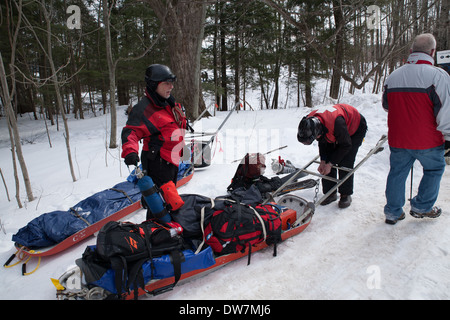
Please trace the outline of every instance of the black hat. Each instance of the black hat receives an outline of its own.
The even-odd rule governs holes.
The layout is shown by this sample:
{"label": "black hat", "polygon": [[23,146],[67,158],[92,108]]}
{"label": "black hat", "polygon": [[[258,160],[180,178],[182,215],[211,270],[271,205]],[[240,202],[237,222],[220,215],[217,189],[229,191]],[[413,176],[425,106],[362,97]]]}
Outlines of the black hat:
{"label": "black hat", "polygon": [[297,137],[298,141],[304,144],[309,145],[320,135],[323,133],[322,125],[319,119],[315,117],[307,117],[305,116],[300,122],[299,124]]}
{"label": "black hat", "polygon": [[154,64],[149,66],[146,70],[145,76],[145,80],[148,87],[153,90],[156,90],[157,85],[161,82],[172,82],[176,81],[176,77],[172,72],[169,67],[159,64]]}

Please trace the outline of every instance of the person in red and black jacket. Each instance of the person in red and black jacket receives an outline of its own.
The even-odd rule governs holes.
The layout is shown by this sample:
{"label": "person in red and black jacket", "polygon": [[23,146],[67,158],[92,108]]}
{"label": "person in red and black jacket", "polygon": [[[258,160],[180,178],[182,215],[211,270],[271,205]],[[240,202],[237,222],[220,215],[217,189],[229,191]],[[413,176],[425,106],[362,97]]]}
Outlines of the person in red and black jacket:
{"label": "person in red and black jacket", "polygon": [[[367,132],[367,124],[365,118],[360,114],[356,108],[346,104],[337,104],[332,107],[336,110],[322,112],[314,111],[302,119],[299,125],[297,138],[299,142],[308,145],[317,139],[319,143],[319,152],[321,161],[318,170],[320,174],[336,178],[337,174],[337,170],[331,166],[335,165],[347,168],[353,168],[357,152]],[[339,187],[340,199],[338,206],[341,208],[347,208],[351,203],[351,196],[353,193],[353,175]],[[326,179],[322,179],[323,194],[327,194],[335,185],[335,182]],[[320,204],[326,205],[337,200],[337,192],[334,192]],[[345,170],[339,170],[339,179],[343,179],[349,172]]]}
{"label": "person in red and black jacket", "polygon": [[[153,64],[146,69],[145,79],[147,84],[145,95],[129,112],[126,125],[122,131],[122,156],[125,160],[126,165],[137,165],[141,159],[143,170],[151,177],[153,181],[162,191],[164,199],[173,211],[179,209],[184,203],[179,196],[176,187],[178,168],[184,145],[184,137],[187,121],[181,105],[175,102],[175,98],[171,94],[176,77],[168,67],[160,64]],[[141,156],[139,158],[139,143],[143,139],[143,146]]]}

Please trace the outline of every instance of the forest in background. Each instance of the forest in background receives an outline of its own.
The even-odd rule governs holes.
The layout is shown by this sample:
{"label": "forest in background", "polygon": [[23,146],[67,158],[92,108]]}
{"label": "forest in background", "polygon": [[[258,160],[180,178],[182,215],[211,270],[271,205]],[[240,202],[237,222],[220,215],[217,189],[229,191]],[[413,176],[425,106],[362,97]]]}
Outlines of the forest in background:
{"label": "forest in background", "polygon": [[235,1],[207,0],[5,0],[0,5],[0,62],[1,96],[0,115],[8,118],[14,163],[19,162],[27,185],[26,169],[20,148],[20,135],[15,122],[17,116],[29,112],[37,119],[44,119],[46,125],[63,125],[72,177],[75,182],[70,150],[70,134],[67,122],[67,114],[73,114],[76,119],[83,119],[86,114],[109,113],[111,117],[109,148],[118,148],[116,105],[134,105],[145,90],[144,74],[147,66],[154,63],[168,64],[177,76],[174,96],[185,106],[188,117],[193,121],[205,108],[204,95],[210,96],[220,111],[230,110],[238,101],[247,109],[246,94],[248,89],[260,91],[260,109],[282,109],[285,98],[280,96],[280,87],[288,85],[296,90],[294,105],[311,107],[314,78],[329,78],[329,98],[338,99],[344,87],[353,92],[364,87],[368,81],[373,82],[373,93],[380,92],[386,76],[405,61],[413,38],[418,34],[426,32],[433,33],[438,41],[437,51],[449,49],[449,16],[450,0],[334,0],[330,1],[266,0],[241,0]]}
{"label": "forest in background", "polygon": [[[298,89],[298,105],[311,106],[311,88],[313,77],[325,77],[331,80],[330,97],[338,98],[342,81],[350,81],[350,91],[366,82],[368,73],[379,84],[384,76],[405,60],[413,37],[418,33],[432,32],[438,40],[438,50],[448,49],[449,33],[449,0],[345,1],[292,1],[258,0],[248,1],[196,0],[192,1],[134,0],[97,1],[86,0],[5,0],[1,5],[1,39],[0,46],[10,89],[13,78],[16,85],[12,96],[15,113],[45,114],[53,126],[58,109],[53,77],[55,72],[66,113],[73,113],[82,120],[85,111],[98,112],[110,112],[110,74],[108,70],[108,49],[115,68],[116,99],[119,105],[129,105],[133,96],[142,96],[145,84],[143,77],[146,67],[153,63],[164,63],[175,69],[173,59],[186,60],[185,64],[194,64],[195,56],[173,33],[193,34],[190,29],[196,29],[195,40],[201,44],[200,69],[187,77],[196,78],[204,94],[213,94],[217,105],[224,111],[229,109],[229,96],[245,101],[245,90],[249,88],[261,90],[262,108],[279,108],[280,77],[284,69]],[[67,8],[74,5],[80,9],[79,29],[70,26],[72,13]],[[375,5],[380,8],[380,26],[376,25],[376,13],[367,9]],[[190,116],[197,116],[199,110],[184,102]],[[195,83],[194,79],[187,82],[177,74],[179,79],[176,90],[185,83]],[[101,94],[101,109],[96,108],[95,93]],[[89,104],[82,106],[82,100],[88,98]],[[198,21],[203,15],[205,21]],[[380,91],[379,85],[373,90]]]}

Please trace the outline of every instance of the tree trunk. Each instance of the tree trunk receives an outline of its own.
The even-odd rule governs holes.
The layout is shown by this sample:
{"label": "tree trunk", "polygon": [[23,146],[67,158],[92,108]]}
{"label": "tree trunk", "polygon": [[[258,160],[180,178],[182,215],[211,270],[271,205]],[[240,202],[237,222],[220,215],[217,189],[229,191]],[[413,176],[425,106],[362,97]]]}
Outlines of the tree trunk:
{"label": "tree trunk", "polygon": [[[78,72],[77,63],[74,51],[71,45],[69,45],[69,52],[71,59],[71,66],[70,70],[72,74],[72,82],[71,86],[72,88],[73,104],[74,102],[73,112],[75,115],[79,112],[79,118],[84,120],[84,116],[82,104],[82,94],[81,83],[79,77],[77,73]],[[71,38],[69,35],[69,39]]]}
{"label": "tree trunk", "polygon": [[220,85],[219,80],[219,56],[218,45],[217,45],[219,37],[219,26],[218,28],[219,20],[219,0],[217,0],[217,2],[215,5],[215,22],[213,44],[213,75],[214,79],[215,97],[214,115],[215,115],[216,107],[220,105],[220,94],[219,89]]}
{"label": "tree trunk", "polygon": [[[225,40],[226,36],[226,32],[224,28],[220,28],[219,34],[220,40],[220,50],[221,84],[221,111],[228,111],[227,95],[228,97],[227,80],[227,63],[226,42]],[[224,19],[223,7],[221,7],[219,11],[220,11],[220,23],[223,23]],[[220,4],[223,6],[225,4]]]}
{"label": "tree trunk", "polygon": [[312,97],[311,70],[311,53],[309,49],[306,50],[305,61],[305,70],[304,74],[305,92],[305,106],[311,108],[313,107],[312,101]]}
{"label": "tree trunk", "polygon": [[[27,168],[23,155],[20,137],[17,124],[15,115],[12,108],[11,102],[11,98],[6,77],[6,74],[1,53],[0,54],[0,77],[1,85],[3,89],[4,107],[6,111],[8,122],[11,127],[10,135],[13,132],[14,143],[16,152],[19,162],[24,180],[28,201],[33,201],[34,197],[32,192],[31,185]],[[16,198],[18,202],[19,207],[21,207],[20,199],[17,193]],[[15,157],[13,153],[13,161],[15,165]],[[16,181],[16,188],[18,188],[17,179]]]}
{"label": "tree trunk", "polygon": [[167,38],[172,71],[177,75],[177,81],[174,91],[174,95],[177,101],[185,106],[188,118],[195,119],[199,116],[199,101],[204,108],[204,103],[200,92],[201,88],[200,73],[200,68],[201,48],[205,25],[207,0],[183,1],[179,1],[147,0],[147,1],[165,27],[165,33]]}
{"label": "tree trunk", "polygon": [[50,18],[52,13],[47,11],[44,3],[41,3],[42,10],[43,10],[46,21],[47,27],[47,56],[50,66],[52,74],[51,77],[54,87],[56,94],[57,101],[57,105],[62,117],[65,131],[65,138],[68,160],[71,174],[73,182],[77,180],[75,175],[70,146],[70,135],[69,131],[68,122],[64,108],[63,101],[61,93],[60,86],[57,75],[57,71],[53,61],[52,48],[52,44],[51,40],[52,36],[51,31],[51,23]]}
{"label": "tree trunk", "polygon": [[[339,71],[342,70],[344,50],[344,28],[343,26],[336,36],[335,50],[334,67],[333,72],[331,80],[330,91],[330,97],[337,100],[339,96],[341,75]],[[333,6],[334,14],[336,29],[337,29],[345,23],[343,13],[341,7],[337,1],[333,1]]]}
{"label": "tree trunk", "polygon": [[109,81],[110,103],[111,118],[110,139],[109,148],[113,149],[118,147],[117,140],[117,118],[116,103],[115,92],[116,88],[115,71],[115,65],[113,60],[112,51],[111,39],[110,22],[110,13],[107,0],[103,0],[103,21],[105,28],[106,55],[108,67]]}
{"label": "tree trunk", "polygon": [[227,95],[228,97],[227,80],[227,61],[226,50],[225,35],[225,31],[221,28],[220,35],[220,55],[221,77],[221,111],[226,111],[228,110]]}
{"label": "tree trunk", "polygon": [[129,103],[130,98],[129,91],[129,83],[125,80],[118,80],[117,91],[118,101],[119,105],[128,105]]}
{"label": "tree trunk", "polygon": [[438,51],[450,49],[450,21],[449,17],[450,5],[450,0],[441,0],[441,7],[439,21],[439,27],[437,31],[438,36],[437,37],[437,45]]}
{"label": "tree trunk", "polygon": [[235,37],[235,44],[234,42],[235,48],[235,77],[234,81],[235,93],[235,104],[239,102],[240,98],[240,57],[239,36],[239,28],[236,28]]}

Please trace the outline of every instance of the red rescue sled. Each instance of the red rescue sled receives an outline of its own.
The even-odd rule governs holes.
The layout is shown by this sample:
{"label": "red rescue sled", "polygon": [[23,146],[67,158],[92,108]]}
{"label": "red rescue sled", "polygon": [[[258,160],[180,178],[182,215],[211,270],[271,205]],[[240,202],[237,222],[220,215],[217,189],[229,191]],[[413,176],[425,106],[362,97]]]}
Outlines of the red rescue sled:
{"label": "red rescue sled", "polygon": [[[14,243],[18,251],[12,255],[4,265],[6,267],[12,267],[22,262],[22,274],[27,275],[33,273],[39,266],[40,260],[38,261],[38,265],[33,271],[29,272],[26,271],[26,267],[28,262],[32,257],[36,257],[40,258],[46,256],[54,255],[65,250],[98,232],[107,222],[119,220],[134,213],[142,208],[141,202],[137,201],[125,208],[77,232],[56,245],[36,250],[32,250],[17,243]],[[193,176],[194,170],[190,170],[189,174],[177,181],[177,189],[190,181]],[[9,265],[14,258],[18,257],[19,261],[12,265]]]}
{"label": "red rescue sled", "polygon": [[[282,241],[297,235],[306,229],[310,223],[315,210],[310,210],[310,203],[300,197],[291,195],[285,195],[277,203],[285,208],[281,214],[282,226]],[[73,281],[72,277],[82,277],[78,267],[74,267],[62,275],[58,280],[52,279],[53,282],[57,289],[57,298],[62,299],[104,299],[109,295],[107,291],[98,287],[72,290],[67,289],[65,285]],[[215,263],[211,266],[207,268],[195,270],[182,274],[178,284],[194,277],[207,274],[229,263],[244,257],[248,256],[248,248],[243,252],[239,252],[215,257]],[[145,290],[139,288],[138,294],[139,296],[147,294],[157,295],[173,289],[174,277],[170,277],[162,279],[152,280],[146,284]],[[252,254],[269,246],[264,241],[251,248]],[[130,299],[135,298],[133,293],[129,293],[125,298]],[[74,282],[81,283],[81,280]]]}

